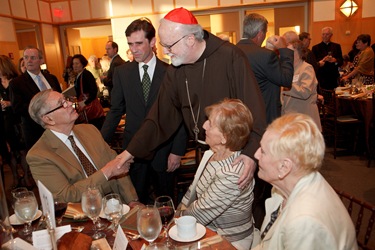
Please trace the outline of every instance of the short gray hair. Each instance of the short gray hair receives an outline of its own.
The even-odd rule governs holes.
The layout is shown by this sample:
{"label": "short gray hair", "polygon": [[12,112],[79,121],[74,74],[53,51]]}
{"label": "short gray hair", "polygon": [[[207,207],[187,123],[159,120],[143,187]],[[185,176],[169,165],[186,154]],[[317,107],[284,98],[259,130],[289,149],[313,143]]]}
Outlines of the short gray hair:
{"label": "short gray hair", "polygon": [[45,124],[42,119],[42,116],[46,113],[47,113],[50,107],[47,103],[47,100],[53,90],[51,89],[47,89],[49,90],[42,91],[38,93],[34,96],[30,102],[28,109],[30,116],[33,120],[44,128],[45,128]]}
{"label": "short gray hair", "polygon": [[332,33],[333,35],[333,28],[331,27],[326,27],[322,28],[322,34],[324,30],[328,29],[331,35]]}
{"label": "short gray hair", "polygon": [[253,38],[257,35],[259,31],[263,31],[265,34],[267,31],[268,22],[265,17],[259,14],[255,13],[250,13],[252,14],[247,15],[244,20],[243,23],[244,29],[243,34],[243,38],[248,38],[252,39]]}

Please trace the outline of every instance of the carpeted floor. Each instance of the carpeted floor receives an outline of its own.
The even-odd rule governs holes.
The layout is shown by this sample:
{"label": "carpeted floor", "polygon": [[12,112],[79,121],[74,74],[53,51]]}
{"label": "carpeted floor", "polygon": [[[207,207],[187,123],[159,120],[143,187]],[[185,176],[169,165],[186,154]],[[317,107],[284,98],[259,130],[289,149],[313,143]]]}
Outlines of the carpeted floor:
{"label": "carpeted floor", "polygon": [[360,199],[375,205],[375,159],[371,163],[371,168],[367,167],[368,163],[368,159],[364,156],[353,155],[343,156],[339,156],[334,159],[332,154],[333,148],[327,148],[324,162],[322,167],[321,172],[328,182],[334,187],[352,195],[359,199]]}

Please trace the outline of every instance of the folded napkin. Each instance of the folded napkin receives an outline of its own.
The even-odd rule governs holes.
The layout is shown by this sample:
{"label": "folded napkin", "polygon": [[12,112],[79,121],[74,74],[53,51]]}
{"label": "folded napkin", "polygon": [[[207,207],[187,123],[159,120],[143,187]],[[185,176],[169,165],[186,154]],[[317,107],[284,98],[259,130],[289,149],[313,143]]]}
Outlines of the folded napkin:
{"label": "folded napkin", "polygon": [[68,203],[67,209],[64,215],[64,217],[70,218],[76,220],[83,219],[87,217],[83,211],[82,210],[81,203]]}

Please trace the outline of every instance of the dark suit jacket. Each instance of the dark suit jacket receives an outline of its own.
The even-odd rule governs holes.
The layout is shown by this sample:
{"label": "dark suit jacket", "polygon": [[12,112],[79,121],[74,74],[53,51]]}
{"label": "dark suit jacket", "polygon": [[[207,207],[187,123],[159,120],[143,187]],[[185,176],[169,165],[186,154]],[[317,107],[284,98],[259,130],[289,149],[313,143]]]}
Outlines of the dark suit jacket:
{"label": "dark suit jacket", "polygon": [[318,62],[328,55],[328,52],[331,52],[333,57],[338,61],[335,63],[325,62],[324,66],[318,68],[317,77],[320,87],[326,89],[333,89],[337,86],[338,82],[337,82],[339,75],[338,68],[342,65],[343,61],[342,52],[340,44],[335,43],[331,42],[327,44],[322,42],[312,47],[312,51],[315,57]]}
{"label": "dark suit jacket", "polygon": [[242,39],[237,45],[246,55],[256,78],[262,94],[266,107],[266,113],[267,123],[270,124],[273,120],[281,115],[280,88],[281,86],[290,88],[292,84],[294,69],[293,65],[294,57],[294,52],[289,49],[279,49],[280,57],[277,56],[276,53],[270,50],[259,46],[249,39]]}
{"label": "dark suit jacket", "polygon": [[[114,192],[120,194],[125,204],[137,199],[136,192],[128,175],[117,179],[107,180],[101,171],[98,171],[89,177],[86,178],[79,161],[73,153],[51,130],[47,129],[35,145],[29,151],[27,155],[27,161],[35,181],[39,180],[56,196],[63,197],[66,202],[80,202],[83,191],[91,184],[96,184],[103,194],[106,194]],[[87,124],[74,125],[73,131],[75,135],[90,156],[96,167],[100,170],[107,163],[115,158],[117,154],[108,145],[103,139],[100,133],[94,126]]]}
{"label": "dark suit jacket", "polygon": [[112,78],[113,78],[114,71],[116,67],[121,65],[125,63],[125,61],[117,54],[113,59],[110,64],[110,67],[107,72],[107,77],[103,79],[103,84],[111,89],[113,86]]}
{"label": "dark suit jacket", "polygon": [[[157,58],[156,65],[151,85],[151,87],[147,104],[145,103],[143,93],[138,65],[135,61],[127,63],[116,68],[113,78],[114,86],[112,93],[111,104],[111,108],[107,115],[103,126],[101,130],[103,136],[106,141],[110,142],[122,115],[126,113],[126,124],[124,132],[123,148],[126,149],[131,139],[139,128],[154,102],[157,98],[159,89],[161,85],[168,65]],[[180,155],[185,154],[186,138],[186,132],[182,125],[173,138],[157,148],[155,156],[151,164],[155,170],[161,171],[166,169],[167,165],[167,160],[169,153]]]}
{"label": "dark suit jacket", "polygon": [[[88,98],[85,102],[86,106],[87,105],[92,102],[96,97],[97,99],[98,87],[96,81],[94,77],[91,72],[85,69],[84,69],[80,76],[76,78],[74,85],[75,85],[75,89],[77,97],[80,101],[81,95],[81,93],[88,94]],[[80,84],[82,78],[82,91],[80,85]]]}
{"label": "dark suit jacket", "polygon": [[[32,78],[27,71],[18,77],[11,81],[9,88],[10,88],[10,98],[14,112],[21,117],[22,127],[23,132],[26,145],[28,149],[39,139],[42,134],[44,130],[41,126],[33,121],[30,116],[28,112],[28,107],[32,97],[40,91],[38,87]],[[62,92],[60,85],[57,78],[53,75],[48,73],[42,72],[43,75],[48,82],[52,89],[59,92]]]}

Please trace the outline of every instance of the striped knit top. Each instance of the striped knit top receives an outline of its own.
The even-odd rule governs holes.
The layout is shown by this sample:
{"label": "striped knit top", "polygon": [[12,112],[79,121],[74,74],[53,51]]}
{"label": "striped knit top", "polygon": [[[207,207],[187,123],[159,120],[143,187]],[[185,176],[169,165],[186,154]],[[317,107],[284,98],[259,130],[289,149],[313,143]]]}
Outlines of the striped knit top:
{"label": "striped knit top", "polygon": [[[234,159],[242,153],[237,151],[226,159],[219,161],[210,161],[206,164],[205,168],[200,176],[194,176],[199,179],[196,188],[196,193],[197,199],[188,206],[184,213],[186,215],[191,215],[195,217],[198,222],[217,232],[219,235],[224,236],[231,242],[241,240],[253,233],[252,210],[254,179],[244,190],[239,189],[238,185],[238,181],[243,171],[244,166],[242,162],[234,166],[230,166]],[[181,203],[186,206],[189,202],[189,199],[192,186],[190,186]]]}

